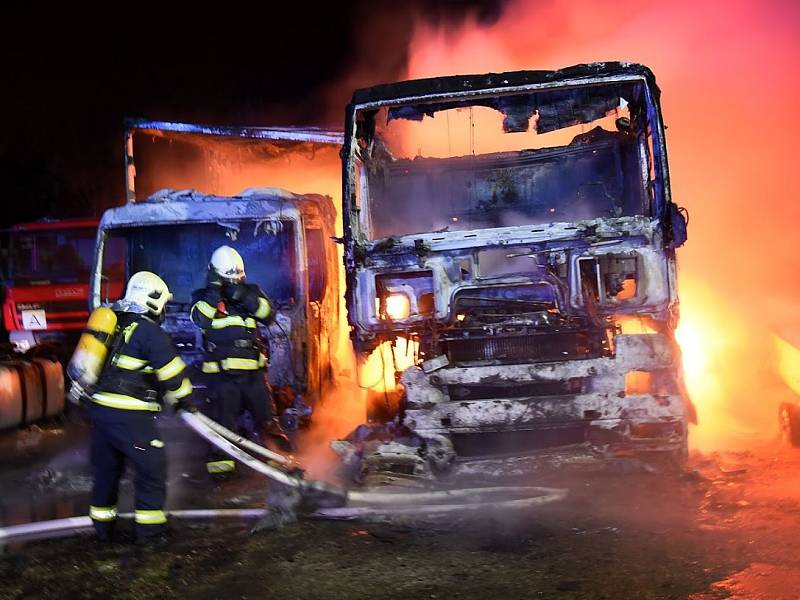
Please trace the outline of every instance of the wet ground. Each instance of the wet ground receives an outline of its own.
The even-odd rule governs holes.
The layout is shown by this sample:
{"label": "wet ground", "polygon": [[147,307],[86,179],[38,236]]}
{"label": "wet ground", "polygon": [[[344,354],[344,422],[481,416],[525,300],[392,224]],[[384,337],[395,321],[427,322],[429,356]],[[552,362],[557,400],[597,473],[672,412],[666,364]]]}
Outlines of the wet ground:
{"label": "wet ground", "polygon": [[[151,598],[172,597],[213,598],[543,598],[610,599],[688,598],[694,600],[800,598],[800,452],[765,444],[753,451],[693,456],[688,472],[678,475],[638,472],[573,473],[568,476],[538,475],[534,484],[568,487],[570,493],[565,501],[533,508],[432,519],[378,521],[304,521],[277,531],[248,535],[252,521],[174,522],[171,542],[164,548],[141,548],[125,543],[101,546],[85,535],[68,539],[32,542],[7,547],[0,559],[0,598],[79,597]],[[84,513],[88,486],[83,425],[74,424],[0,436],[3,453],[0,511],[4,524]],[[209,484],[202,472],[202,449],[177,422],[167,420],[165,436],[170,450],[170,506],[174,508],[259,506],[264,483],[247,475],[220,488]],[[130,484],[126,481],[122,494],[130,498]]]}

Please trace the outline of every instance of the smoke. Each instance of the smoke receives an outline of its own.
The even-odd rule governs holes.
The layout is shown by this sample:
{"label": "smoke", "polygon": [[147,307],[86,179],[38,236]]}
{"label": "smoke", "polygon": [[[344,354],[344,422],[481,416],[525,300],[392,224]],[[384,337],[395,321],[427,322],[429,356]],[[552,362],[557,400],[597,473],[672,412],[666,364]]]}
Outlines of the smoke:
{"label": "smoke", "polygon": [[487,26],[470,17],[458,26],[432,25],[420,19],[409,46],[408,78],[522,69],[553,69],[583,62],[625,60],[647,64],[655,73],[662,91],[674,200],[691,214],[689,243],[678,252],[682,321],[679,330],[689,388],[699,413],[700,425],[691,433],[693,446],[706,449],[774,435],[778,402],[786,398],[786,387],[776,375],[773,333],[800,329],[795,313],[800,297],[799,254],[794,248],[794,224],[798,223],[800,205],[793,197],[793,143],[800,129],[794,112],[800,104],[800,84],[795,75],[800,67],[800,7],[782,0],[721,2],[681,0],[669,3],[623,0],[612,3],[565,0],[534,2],[512,1],[497,21]]}
{"label": "smoke", "polygon": [[[351,61],[344,63],[336,83],[322,88],[300,104],[314,104],[318,120],[340,124],[344,105],[356,87],[409,78],[520,69],[553,69],[583,62],[624,59],[651,66],[662,89],[674,200],[690,211],[690,241],[678,252],[682,320],[679,330],[689,388],[698,409],[700,423],[691,436],[694,446],[705,449],[774,434],[777,403],[791,396],[777,372],[773,334],[800,343],[800,321],[794,316],[800,291],[799,254],[794,249],[793,224],[798,222],[800,206],[792,197],[793,145],[800,128],[793,112],[800,103],[800,85],[795,76],[800,66],[800,8],[785,0],[716,2],[705,0],[665,3],[622,0],[614,3],[562,0],[534,2],[511,0],[499,14],[500,2],[476,3],[459,15],[445,9],[423,14],[421,3],[399,11],[383,3],[359,18]],[[297,192],[315,192],[331,194],[338,208],[341,188],[338,157],[323,152],[238,166],[216,182],[226,194],[257,185],[281,186]],[[355,386],[348,395],[363,394]],[[346,331],[340,337],[347,346]]]}
{"label": "smoke", "polygon": [[340,461],[330,447],[330,441],[343,438],[366,420],[365,402],[362,393],[349,377],[340,377],[336,388],[327,392],[321,401],[315,407],[310,429],[301,432],[300,454],[298,456],[310,479],[336,480]]}
{"label": "smoke", "polygon": [[456,3],[446,1],[410,0],[403,2],[365,1],[354,17],[353,46],[350,58],[342,64],[339,75],[332,84],[324,86],[317,96],[316,104],[323,107],[327,122],[341,124],[345,107],[355,89],[404,79],[417,41],[420,23],[437,30],[459,29],[466,24],[476,24],[487,25],[495,22],[500,16],[505,0],[462,0]]}

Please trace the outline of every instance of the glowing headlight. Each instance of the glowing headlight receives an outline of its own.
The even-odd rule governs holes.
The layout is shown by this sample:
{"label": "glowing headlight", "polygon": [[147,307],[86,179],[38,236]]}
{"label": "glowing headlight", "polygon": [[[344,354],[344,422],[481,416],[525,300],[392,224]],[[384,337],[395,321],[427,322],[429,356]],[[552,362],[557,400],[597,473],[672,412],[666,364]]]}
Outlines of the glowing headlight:
{"label": "glowing headlight", "polygon": [[407,318],[410,314],[410,300],[405,294],[399,293],[393,293],[386,296],[384,303],[386,316],[393,320],[401,320]]}

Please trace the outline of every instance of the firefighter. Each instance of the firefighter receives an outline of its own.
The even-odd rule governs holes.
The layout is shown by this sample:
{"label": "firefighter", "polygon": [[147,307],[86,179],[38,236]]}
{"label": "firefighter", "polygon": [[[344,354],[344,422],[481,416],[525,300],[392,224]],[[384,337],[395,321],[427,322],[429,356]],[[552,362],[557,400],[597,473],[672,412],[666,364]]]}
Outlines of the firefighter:
{"label": "firefighter", "polygon": [[[203,331],[205,354],[202,371],[208,375],[210,417],[229,429],[236,430],[239,417],[246,410],[250,412],[256,434],[263,440],[265,434],[270,434],[283,449],[291,450],[288,439],[276,421],[273,402],[266,378],[267,356],[258,334],[257,321],[268,323],[274,319],[273,305],[258,285],[245,283],[244,262],[239,253],[229,246],[221,246],[213,252],[208,268],[206,288],[194,291],[191,319]],[[207,463],[208,473],[216,479],[223,479],[235,470],[235,462],[212,447]]]}
{"label": "firefighter", "polygon": [[111,307],[117,316],[116,332],[110,342],[109,354],[92,393],[89,411],[92,425],[91,448],[91,461],[94,468],[94,482],[91,499],[90,513],[98,538],[104,541],[109,540],[117,517],[118,485],[127,461],[132,464],[135,474],[135,538],[139,544],[161,537],[165,533],[166,461],[164,444],[156,426],[156,416],[165,402],[176,410],[190,406],[193,385],[185,373],[185,366],[168,335],[161,328],[165,305],[171,297],[168,287],[161,278],[150,272],[142,271],[134,274],[128,282],[124,298]]}

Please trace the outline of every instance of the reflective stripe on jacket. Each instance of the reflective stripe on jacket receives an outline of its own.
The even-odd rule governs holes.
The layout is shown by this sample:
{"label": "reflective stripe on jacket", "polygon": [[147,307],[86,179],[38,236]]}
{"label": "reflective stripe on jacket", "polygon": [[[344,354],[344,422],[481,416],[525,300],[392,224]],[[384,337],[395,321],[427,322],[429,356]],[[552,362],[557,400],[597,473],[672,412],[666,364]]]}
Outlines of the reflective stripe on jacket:
{"label": "reflective stripe on jacket", "polygon": [[222,288],[218,285],[210,284],[205,288],[193,292],[193,303],[190,315],[193,322],[203,331],[205,352],[205,360],[202,366],[203,373],[238,372],[262,369],[267,365],[267,360],[258,332],[257,321],[267,322],[274,317],[271,303],[264,293],[257,286],[250,284],[241,284],[244,289],[244,297],[238,302],[233,302],[223,297]]}
{"label": "reflective stripe on jacket", "polygon": [[174,399],[187,399],[192,393],[192,385],[185,373],[185,364],[178,355],[170,338],[157,324],[146,316],[129,313],[118,313],[120,331],[117,335],[123,336],[121,343],[101,374],[92,399],[98,405],[124,410],[160,411],[162,405],[156,400],[159,395],[169,394]]}

